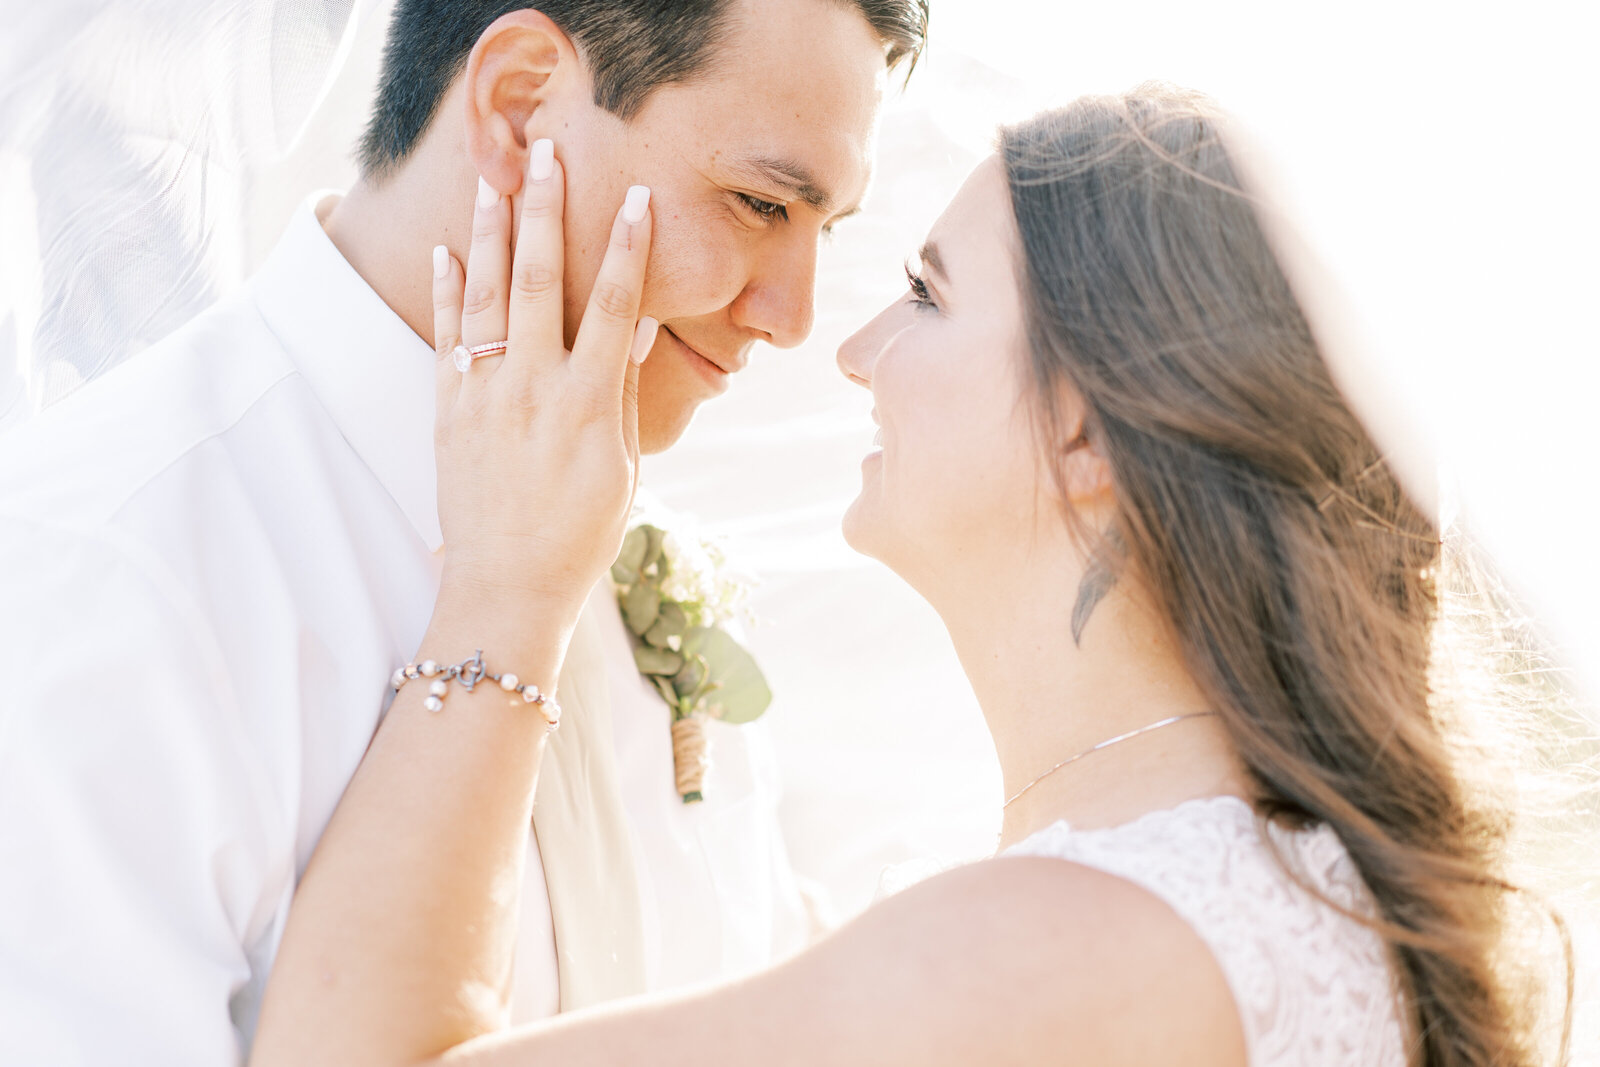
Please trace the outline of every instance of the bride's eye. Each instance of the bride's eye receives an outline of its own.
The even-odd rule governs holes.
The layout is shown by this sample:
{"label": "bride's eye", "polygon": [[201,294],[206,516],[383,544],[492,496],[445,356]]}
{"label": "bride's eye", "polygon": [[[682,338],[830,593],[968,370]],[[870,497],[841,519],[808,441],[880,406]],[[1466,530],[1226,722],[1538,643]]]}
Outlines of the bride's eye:
{"label": "bride's eye", "polygon": [[787,221],[788,217],[787,209],[785,205],[768,201],[742,193],[735,193],[736,197],[748,210],[762,221],[768,223],[779,221]]}
{"label": "bride's eye", "polygon": [[913,296],[912,302],[920,307],[937,308],[936,304],[932,299],[929,289],[922,277],[914,273],[910,265],[906,264],[904,268],[908,284]]}

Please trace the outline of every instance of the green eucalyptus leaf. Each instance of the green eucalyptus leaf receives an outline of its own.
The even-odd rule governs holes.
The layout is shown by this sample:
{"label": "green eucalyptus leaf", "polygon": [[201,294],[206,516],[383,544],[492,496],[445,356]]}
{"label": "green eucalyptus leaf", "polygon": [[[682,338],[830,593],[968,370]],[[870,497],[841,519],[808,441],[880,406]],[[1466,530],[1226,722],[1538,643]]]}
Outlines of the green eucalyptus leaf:
{"label": "green eucalyptus leaf", "polygon": [[684,664],[683,656],[677,652],[646,645],[634,649],[634,656],[637,667],[643,674],[671,677],[681,670]]}
{"label": "green eucalyptus leaf", "polygon": [[665,702],[671,707],[676,709],[679,703],[679,698],[672,682],[668,678],[658,675],[646,675],[655,686]]}
{"label": "green eucalyptus leaf", "polygon": [[683,636],[687,629],[687,617],[681,605],[671,601],[665,601],[661,603],[658,617],[648,631],[643,635],[646,642],[657,647],[672,647],[671,638]]}
{"label": "green eucalyptus leaf", "polygon": [[625,535],[619,555],[611,569],[612,578],[619,584],[632,585],[637,581],[643,565],[645,553],[648,547],[649,537],[641,527],[636,527]]}
{"label": "green eucalyptus leaf", "polygon": [[665,535],[665,531],[652,525],[646,524],[637,529],[645,534],[647,541],[641,564],[641,569],[661,561]]}
{"label": "green eucalyptus leaf", "polygon": [[692,697],[706,676],[706,661],[703,656],[696,656],[686,660],[684,667],[672,678],[672,684],[678,696],[684,698]]}
{"label": "green eucalyptus leaf", "polygon": [[661,596],[658,588],[648,582],[640,581],[629,589],[622,602],[624,618],[630,630],[637,636],[643,636],[656,621],[661,609]]}
{"label": "green eucalyptus leaf", "polygon": [[683,638],[683,656],[686,661],[696,656],[703,657],[706,662],[709,682],[713,687],[707,698],[707,706],[712,715],[731,724],[747,723],[760,717],[770,705],[772,694],[765,678],[753,657],[724,631],[713,628],[698,628],[689,631]]}

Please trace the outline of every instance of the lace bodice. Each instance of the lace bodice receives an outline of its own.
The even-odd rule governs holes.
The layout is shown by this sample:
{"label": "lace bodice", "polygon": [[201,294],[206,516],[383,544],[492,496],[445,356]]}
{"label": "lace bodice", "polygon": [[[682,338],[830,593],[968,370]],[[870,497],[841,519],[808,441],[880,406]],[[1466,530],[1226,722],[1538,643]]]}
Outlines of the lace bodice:
{"label": "lace bodice", "polygon": [[[1224,796],[1189,801],[1108,830],[1074,831],[1064,822],[1051,825],[1008,850],[1005,855],[1056,856],[1130,880],[1163,900],[1198,933],[1220,965],[1239,1011],[1252,1067],[1405,1067],[1404,1039],[1386,949],[1378,936],[1301,889],[1280,867],[1251,807],[1238,797]],[[1332,900],[1358,913],[1370,913],[1373,902],[1338,836],[1326,825],[1296,831],[1273,825],[1266,832],[1290,865]]]}

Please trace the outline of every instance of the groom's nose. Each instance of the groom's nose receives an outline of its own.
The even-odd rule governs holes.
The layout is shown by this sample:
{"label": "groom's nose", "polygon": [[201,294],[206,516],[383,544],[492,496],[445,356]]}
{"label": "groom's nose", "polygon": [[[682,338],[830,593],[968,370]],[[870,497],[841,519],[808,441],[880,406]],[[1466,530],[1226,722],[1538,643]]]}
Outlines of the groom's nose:
{"label": "groom's nose", "polygon": [[776,348],[797,347],[810,334],[814,321],[815,276],[817,261],[816,241],[794,240],[769,249],[752,263],[751,277],[730,310],[739,326],[759,333]]}

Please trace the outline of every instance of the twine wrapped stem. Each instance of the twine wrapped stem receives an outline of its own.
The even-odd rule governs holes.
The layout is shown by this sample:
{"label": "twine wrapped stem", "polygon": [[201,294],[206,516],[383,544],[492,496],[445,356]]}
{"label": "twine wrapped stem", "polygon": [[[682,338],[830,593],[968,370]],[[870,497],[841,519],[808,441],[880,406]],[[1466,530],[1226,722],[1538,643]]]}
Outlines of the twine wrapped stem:
{"label": "twine wrapped stem", "polygon": [[708,747],[703,714],[695,713],[681,717],[675,716],[671,726],[676,788],[685,804],[704,800],[704,779],[709,766]]}

